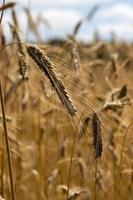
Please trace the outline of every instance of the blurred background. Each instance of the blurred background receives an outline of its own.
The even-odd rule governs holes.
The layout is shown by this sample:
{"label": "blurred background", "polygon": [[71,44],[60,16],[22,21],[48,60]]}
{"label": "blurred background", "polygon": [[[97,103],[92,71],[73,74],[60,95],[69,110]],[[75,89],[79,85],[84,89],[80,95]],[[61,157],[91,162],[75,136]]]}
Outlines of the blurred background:
{"label": "blurred background", "polygon": [[[115,36],[117,40],[128,41],[132,41],[133,37],[133,1],[131,0],[77,0],[24,0],[8,1],[5,2],[15,2],[18,4],[15,8],[19,18],[20,27],[21,27],[20,31],[25,39],[25,38],[31,41],[37,41],[37,34],[41,41],[56,38],[65,38],[73,33],[74,28],[78,22],[83,21],[80,29],[76,35],[77,38],[86,42],[89,41],[93,41],[94,37],[98,37],[104,40],[109,40]],[[34,34],[34,31],[28,31],[27,11],[24,7],[28,8],[28,13],[30,10],[30,15],[32,15],[32,22],[37,24],[37,32],[39,33]],[[4,14],[3,23],[6,23],[5,30],[10,39],[10,30],[7,22],[11,22],[11,12],[9,8]],[[2,5],[2,0],[0,2]]]}
{"label": "blurred background", "polygon": [[[16,199],[23,200],[66,200],[66,194],[70,196],[69,200],[102,200],[106,199],[111,200],[133,200],[133,102],[133,0],[16,0],[5,0],[4,13],[0,30],[0,78],[3,88],[11,155],[13,166],[15,191]],[[0,199],[11,199],[11,192],[9,181],[8,163],[6,153],[6,146],[3,139],[4,139],[2,120],[3,117],[0,112]],[[6,48],[3,47],[12,41],[31,43],[24,45],[20,44],[10,45]],[[0,13],[2,10],[2,0],[0,0]],[[75,148],[73,154],[74,142],[75,141]],[[35,43],[36,47],[32,44]]]}

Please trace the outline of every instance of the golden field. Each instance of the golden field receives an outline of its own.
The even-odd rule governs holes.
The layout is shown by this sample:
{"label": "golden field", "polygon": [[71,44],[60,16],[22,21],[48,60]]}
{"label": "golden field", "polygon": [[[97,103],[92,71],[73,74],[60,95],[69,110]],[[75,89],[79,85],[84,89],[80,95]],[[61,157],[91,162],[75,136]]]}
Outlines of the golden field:
{"label": "golden field", "polygon": [[[3,32],[1,27],[0,74],[3,96],[10,154],[12,166],[11,174],[9,173],[9,158],[7,154],[7,145],[5,141],[5,129],[3,126],[3,116],[0,108],[0,191],[1,199],[32,200],[79,200],[131,200],[133,197],[133,133],[133,43],[118,42],[114,37],[111,42],[104,42],[97,38],[91,43],[87,44],[77,41],[74,36],[70,36],[64,41],[55,41],[32,44],[21,41],[17,23],[14,17],[11,26],[12,42],[16,41],[20,43],[11,44],[4,48],[6,44],[6,33]],[[31,52],[31,47],[39,49],[37,52]],[[12,174],[13,178],[13,185],[9,182]],[[12,189],[14,190],[15,199],[12,194]],[[95,113],[96,123],[93,123]],[[36,32],[35,26],[32,31]],[[11,5],[9,9],[13,9]],[[73,112],[69,111],[73,108]]]}

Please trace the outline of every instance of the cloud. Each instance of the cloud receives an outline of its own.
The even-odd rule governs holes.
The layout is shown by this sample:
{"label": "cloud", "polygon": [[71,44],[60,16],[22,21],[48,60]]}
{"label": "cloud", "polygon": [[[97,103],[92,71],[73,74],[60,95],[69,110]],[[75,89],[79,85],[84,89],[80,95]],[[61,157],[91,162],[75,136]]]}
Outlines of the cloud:
{"label": "cloud", "polygon": [[54,29],[60,29],[64,28],[65,29],[73,27],[78,21],[79,20],[83,17],[82,16],[78,11],[74,10],[67,10],[63,9],[65,10],[55,9],[48,9],[50,10],[46,10],[43,15],[47,18]]}
{"label": "cloud", "polygon": [[101,36],[106,38],[110,38],[110,33],[114,32],[117,37],[118,38],[122,40],[129,40],[133,39],[133,6],[129,5],[130,4],[117,3],[115,6],[115,4],[105,9],[98,13],[99,25],[97,25],[97,29],[100,33]]}
{"label": "cloud", "polygon": [[[65,37],[68,33],[72,33],[73,28],[76,23],[87,14],[83,11],[91,5],[90,0],[56,0],[58,1],[52,0],[32,0],[29,2],[33,2],[32,11],[31,9],[34,19],[38,16],[41,12],[43,17],[48,20],[52,28],[50,31],[41,26],[40,33],[42,33],[43,37],[47,36],[47,38],[52,37]],[[133,6],[131,6],[127,3],[111,3],[117,1],[109,0],[94,0],[93,2],[94,4],[104,2],[111,2],[110,7],[109,5],[101,6],[96,16],[91,23],[84,23],[79,32],[78,37],[80,39],[88,40],[93,38],[93,34],[95,30],[98,30],[102,38],[110,39],[110,32],[114,32],[119,39],[123,39],[127,40],[133,38]],[[22,32],[25,32],[26,28],[26,19],[27,18],[23,17],[23,13],[18,11],[21,27]],[[50,5],[52,6],[42,6],[40,10],[35,4]],[[27,2],[27,0],[17,0],[21,5]],[[9,22],[9,16],[6,17],[6,11],[3,17]],[[80,5],[81,4],[83,9],[76,8],[75,5]],[[72,6],[66,6],[70,4]],[[59,6],[61,3],[62,7]],[[57,4],[57,6],[53,5]]]}
{"label": "cloud", "polygon": [[126,40],[133,38],[133,26],[132,24],[127,22],[128,23],[119,23],[119,26],[118,23],[113,23],[109,24],[109,23],[102,24],[96,29],[99,31],[100,35],[104,36],[105,38],[108,37],[109,37],[109,36],[113,31],[117,37],[117,38],[121,39]]}
{"label": "cloud", "polygon": [[132,19],[133,21],[133,6],[131,6],[127,4],[124,4],[120,3],[115,5],[114,5],[108,8],[105,9],[107,10],[103,10],[100,14],[101,18],[108,20],[113,18],[117,18],[118,21],[118,18],[121,19],[129,19],[127,20]]}
{"label": "cloud", "polygon": [[[39,5],[50,6],[71,6],[86,5],[91,6],[97,4],[107,4],[111,2],[114,2],[114,0],[92,0],[94,1],[88,0],[55,0],[57,1],[53,0],[30,0],[30,2],[33,6],[34,4],[38,5],[41,4]],[[26,0],[20,0],[21,2],[22,4],[22,2],[26,3],[28,1]]]}

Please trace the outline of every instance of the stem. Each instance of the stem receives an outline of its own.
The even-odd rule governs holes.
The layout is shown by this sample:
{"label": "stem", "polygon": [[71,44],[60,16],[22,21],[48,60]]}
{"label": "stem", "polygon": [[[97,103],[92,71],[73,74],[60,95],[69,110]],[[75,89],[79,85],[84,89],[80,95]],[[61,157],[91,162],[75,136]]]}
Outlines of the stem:
{"label": "stem", "polygon": [[12,164],[11,160],[10,149],[8,135],[7,127],[6,122],[5,110],[4,101],[1,82],[0,80],[0,95],[1,105],[3,120],[4,133],[6,146],[7,154],[8,164],[9,172],[9,176],[10,182],[11,192],[12,200],[15,200],[16,199],[15,196],[14,184],[13,175]]}
{"label": "stem", "polygon": [[95,160],[95,177],[94,190],[94,200],[98,199],[97,198],[97,160]]}
{"label": "stem", "polygon": [[20,42],[14,41],[16,42],[12,42],[7,44],[0,49],[0,52],[4,50],[2,49],[4,49],[9,46],[15,44],[20,44],[25,46],[26,48],[27,46],[27,44],[22,42]]}
{"label": "stem", "polygon": [[[1,170],[0,184],[1,183],[0,193],[3,199],[4,197],[4,148],[2,148],[2,156],[1,161],[2,159]],[[3,139],[3,138],[2,137],[2,139]],[[3,141],[2,140],[2,142],[3,142]]]}
{"label": "stem", "polygon": [[105,193],[102,199],[102,200],[106,200],[111,189],[112,189],[113,185],[111,185]]}
{"label": "stem", "polygon": [[120,156],[120,161],[119,168],[121,168],[122,164],[123,153],[124,151],[126,140],[129,128],[133,125],[133,122],[129,124],[126,131],[123,139],[122,148]]}
{"label": "stem", "polygon": [[[72,147],[71,154],[70,163],[69,170],[68,179],[68,183],[67,188],[68,186],[67,193],[67,200],[69,200],[69,194],[70,184],[70,180],[72,168],[72,162],[74,151],[76,139],[77,134],[78,130],[79,123],[84,113],[88,112],[86,111],[87,110],[83,111],[78,121],[76,129],[74,133],[74,137]],[[91,110],[93,110],[92,107]]]}
{"label": "stem", "polygon": [[4,10],[5,0],[3,0],[3,4],[2,7],[3,7],[0,19],[0,24],[1,24],[3,16]]}
{"label": "stem", "polygon": [[76,130],[74,133],[74,137],[72,147],[71,155],[70,164],[68,178],[68,185],[67,196],[67,200],[69,200],[69,193],[70,185],[70,181],[72,166],[72,162],[74,151],[75,144],[76,138],[76,134],[77,136],[76,132],[77,134]]}

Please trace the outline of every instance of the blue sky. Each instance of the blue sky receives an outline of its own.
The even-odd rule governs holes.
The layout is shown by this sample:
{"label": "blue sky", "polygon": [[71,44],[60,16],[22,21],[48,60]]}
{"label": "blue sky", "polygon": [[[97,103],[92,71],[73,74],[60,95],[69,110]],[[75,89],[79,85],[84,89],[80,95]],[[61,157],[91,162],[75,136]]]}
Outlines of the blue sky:
{"label": "blue sky", "polygon": [[[15,0],[18,4],[17,8],[21,26],[21,31],[24,33],[26,29],[26,19],[24,14],[25,13],[21,11],[21,7],[30,5],[30,8],[32,12],[33,17],[36,21],[38,15],[40,15],[49,22],[51,28],[49,29],[43,25],[39,26],[39,30],[41,35],[43,39],[58,37],[64,38],[68,36],[67,35],[72,33],[74,25],[81,19],[85,17],[94,5],[99,5],[100,7],[93,19],[89,22],[85,22],[78,33],[77,38],[87,41],[92,40],[94,36],[94,32],[97,31],[102,39],[110,39],[112,31],[116,36],[120,40],[133,40],[133,0],[28,0]],[[6,12],[4,15],[4,23],[10,20],[10,13]]]}

